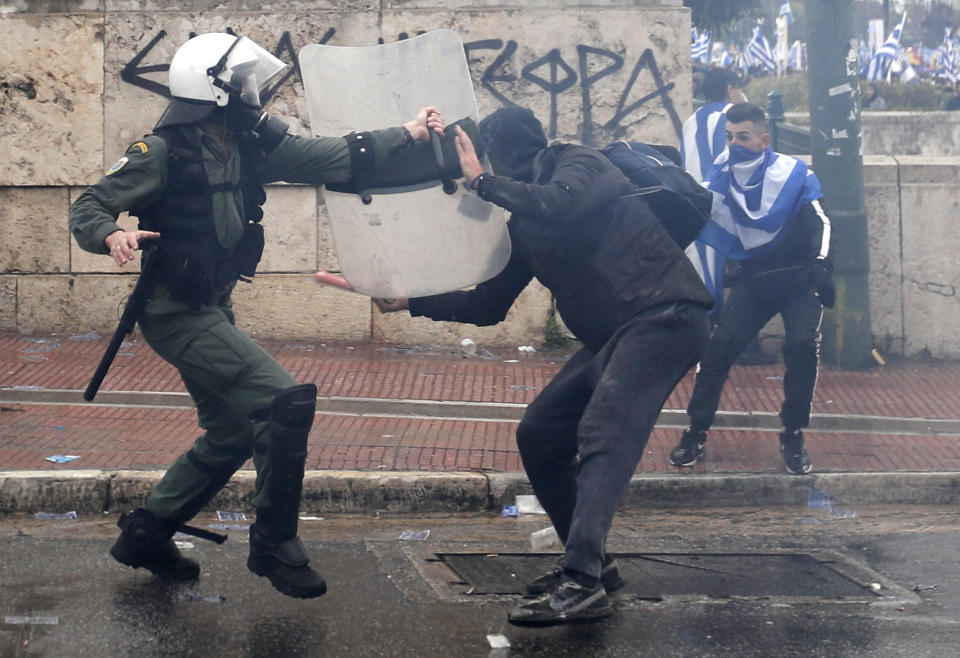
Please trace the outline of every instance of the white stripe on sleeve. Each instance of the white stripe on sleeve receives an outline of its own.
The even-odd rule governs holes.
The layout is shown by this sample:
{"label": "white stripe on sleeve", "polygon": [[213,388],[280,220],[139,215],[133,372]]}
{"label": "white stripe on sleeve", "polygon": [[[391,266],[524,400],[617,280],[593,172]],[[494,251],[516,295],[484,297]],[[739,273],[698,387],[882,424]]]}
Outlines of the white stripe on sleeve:
{"label": "white stripe on sleeve", "polygon": [[823,223],[823,229],[820,250],[817,259],[825,259],[829,254],[831,231],[831,224],[829,219],[818,200],[813,200],[811,204],[817,213]]}

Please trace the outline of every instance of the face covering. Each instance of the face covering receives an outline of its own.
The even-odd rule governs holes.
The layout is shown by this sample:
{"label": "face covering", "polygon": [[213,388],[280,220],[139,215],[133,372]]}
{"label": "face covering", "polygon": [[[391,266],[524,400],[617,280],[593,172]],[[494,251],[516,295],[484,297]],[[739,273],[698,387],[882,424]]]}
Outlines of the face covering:
{"label": "face covering", "polygon": [[481,143],[489,158],[495,174],[509,177],[522,182],[531,183],[533,179],[533,165],[535,156],[547,146],[547,140],[541,123],[529,109],[513,106],[498,109],[482,120],[479,125]]}

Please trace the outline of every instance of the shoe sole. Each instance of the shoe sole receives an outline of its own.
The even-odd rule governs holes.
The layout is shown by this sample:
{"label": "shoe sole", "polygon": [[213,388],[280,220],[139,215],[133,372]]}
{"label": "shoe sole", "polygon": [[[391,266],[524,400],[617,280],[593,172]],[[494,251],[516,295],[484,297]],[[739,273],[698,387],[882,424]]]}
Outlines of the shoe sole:
{"label": "shoe sole", "polygon": [[295,598],[316,598],[321,596],[326,593],[327,589],[326,582],[319,587],[311,590],[306,590],[287,587],[274,580],[274,576],[269,569],[260,567],[256,562],[248,558],[247,566],[250,571],[258,576],[267,578],[276,590],[285,595]]}
{"label": "shoe sole", "polygon": [[143,568],[158,577],[164,580],[182,581],[197,580],[199,577],[199,566],[197,567],[196,572],[184,573],[176,571],[172,571],[132,559],[116,549],[116,547],[111,547],[110,553],[113,558],[120,563],[135,569],[139,568]]}

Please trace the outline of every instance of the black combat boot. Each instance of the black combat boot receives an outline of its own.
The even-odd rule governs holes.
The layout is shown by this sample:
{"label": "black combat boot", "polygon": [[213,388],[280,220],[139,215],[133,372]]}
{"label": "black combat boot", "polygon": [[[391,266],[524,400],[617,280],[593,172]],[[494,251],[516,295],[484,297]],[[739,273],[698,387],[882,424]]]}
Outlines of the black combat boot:
{"label": "black combat boot", "polygon": [[312,598],[322,596],[326,591],[326,584],[321,575],[309,567],[309,558],[298,536],[282,541],[270,536],[269,531],[259,528],[259,520],[250,527],[250,554],[248,560],[248,568],[257,575],[267,577],[276,589],[286,595],[298,598]]}
{"label": "black combat boot", "polygon": [[142,567],[165,580],[193,580],[199,578],[199,566],[196,561],[183,557],[173,541],[172,537],[180,523],[171,520],[159,519],[146,509],[138,508],[129,514],[122,514],[117,525],[123,531],[110,550],[110,554],[118,561],[126,565],[136,568]]}
{"label": "black combat boot", "polygon": [[264,485],[267,489],[269,505],[257,510],[257,521],[250,527],[250,553],[247,566],[254,574],[267,577],[275,588],[282,593],[296,598],[311,598],[320,596],[326,592],[326,584],[323,578],[309,566],[309,558],[297,534],[299,510],[307,447],[307,439],[314,417],[316,398],[316,387],[312,384],[291,387],[280,393],[274,401],[271,413],[271,441],[268,449],[269,471]]}

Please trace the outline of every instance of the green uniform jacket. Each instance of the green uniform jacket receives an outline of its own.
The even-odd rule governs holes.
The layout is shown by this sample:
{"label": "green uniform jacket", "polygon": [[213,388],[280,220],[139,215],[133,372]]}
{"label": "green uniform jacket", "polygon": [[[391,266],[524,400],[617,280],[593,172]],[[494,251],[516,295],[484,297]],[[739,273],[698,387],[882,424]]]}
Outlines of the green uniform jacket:
{"label": "green uniform jacket", "polygon": [[[84,191],[69,208],[69,227],[81,248],[94,253],[109,254],[104,239],[110,234],[123,228],[116,223],[120,213],[150,206],[161,198],[166,189],[168,164],[168,147],[163,139],[155,135],[149,135],[130,146],[122,158],[95,184]],[[326,137],[309,138],[287,135],[267,157],[261,183],[281,181],[314,185],[348,182],[351,172],[351,160],[346,139]],[[240,179],[240,162],[239,149],[229,142],[225,143],[195,126],[194,130],[201,132],[201,152],[210,186]],[[231,249],[242,238],[244,230],[242,192],[237,189],[212,193],[214,221],[219,243],[226,249]],[[400,127],[373,131],[375,168],[380,169],[393,153],[407,143]],[[183,311],[189,305],[167,298],[152,300],[150,310],[155,313]]]}

